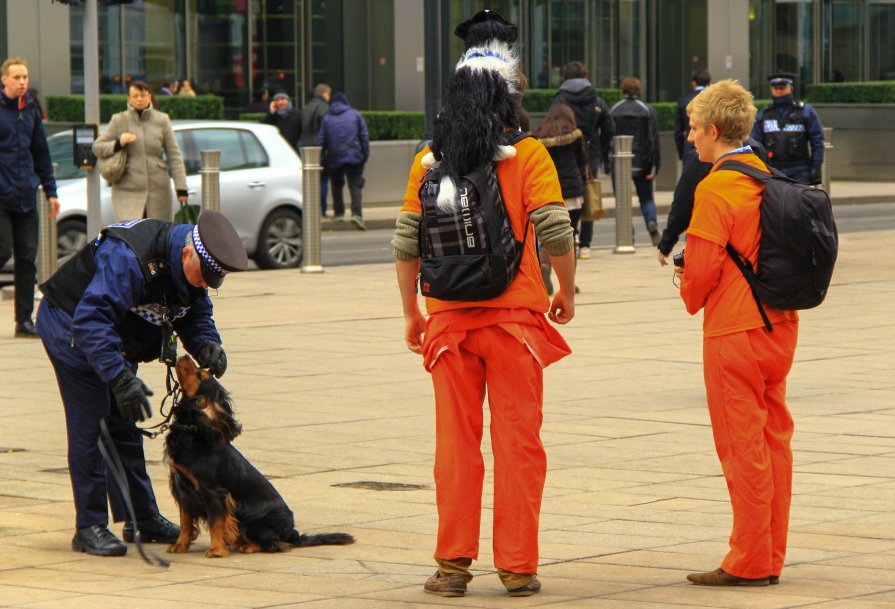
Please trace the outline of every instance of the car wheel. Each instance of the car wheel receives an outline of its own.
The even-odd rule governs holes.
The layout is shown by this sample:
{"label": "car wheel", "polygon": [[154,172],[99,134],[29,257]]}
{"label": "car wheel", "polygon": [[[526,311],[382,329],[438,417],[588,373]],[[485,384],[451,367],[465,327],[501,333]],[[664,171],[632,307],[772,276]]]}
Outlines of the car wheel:
{"label": "car wheel", "polygon": [[87,244],[87,232],[86,221],[74,218],[61,221],[57,226],[57,265],[60,266]]}
{"label": "car wheel", "polygon": [[282,208],[274,211],[267,217],[261,228],[255,260],[259,267],[263,269],[275,269],[298,268],[301,262],[303,252],[302,241],[302,218],[298,211],[286,208]]}

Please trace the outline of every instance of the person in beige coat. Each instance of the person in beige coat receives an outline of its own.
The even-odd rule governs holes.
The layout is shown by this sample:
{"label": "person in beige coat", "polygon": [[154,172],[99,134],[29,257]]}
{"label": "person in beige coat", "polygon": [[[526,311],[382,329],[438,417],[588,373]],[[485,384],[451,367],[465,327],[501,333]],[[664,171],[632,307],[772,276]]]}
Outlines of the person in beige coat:
{"label": "person in beige coat", "polygon": [[113,116],[107,128],[93,145],[93,150],[98,159],[105,159],[124,149],[127,154],[127,161],[123,176],[112,184],[112,202],[117,222],[144,218],[150,218],[173,221],[171,179],[173,175],[178,202],[185,203],[188,197],[186,174],[181,154],[168,115],[153,108],[151,88],[143,81],[136,81],[130,85],[128,97],[128,109]]}

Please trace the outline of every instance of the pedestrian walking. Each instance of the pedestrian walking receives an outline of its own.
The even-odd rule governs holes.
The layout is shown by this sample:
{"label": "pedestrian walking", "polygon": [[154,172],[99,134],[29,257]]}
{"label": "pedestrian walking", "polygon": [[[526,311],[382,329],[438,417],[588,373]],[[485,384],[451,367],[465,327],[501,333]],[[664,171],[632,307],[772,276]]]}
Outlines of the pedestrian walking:
{"label": "pedestrian walking", "polygon": [[98,159],[109,159],[114,155],[123,154],[126,158],[125,168],[119,179],[111,183],[113,206],[117,222],[135,219],[150,218],[171,221],[173,217],[171,179],[173,175],[177,200],[184,205],[188,200],[188,189],[182,156],[168,115],[153,107],[151,90],[146,82],[136,81],[129,86],[127,110],[114,114],[106,129],[93,144],[93,150]]}
{"label": "pedestrian walking", "polygon": [[[582,61],[571,61],[563,69],[563,81],[554,99],[568,104],[574,112],[577,127],[582,131],[586,144],[587,160],[591,175],[597,177],[601,168],[606,175],[610,173],[612,142],[615,131],[614,123],[609,107],[603,98],[598,95],[589,78],[589,69]],[[593,221],[585,220],[580,222],[580,230],[577,236],[579,259],[586,260],[591,257],[590,249],[593,233]]]}
{"label": "pedestrian walking", "polygon": [[29,73],[26,61],[18,57],[6,59],[0,67],[3,88],[0,92],[0,268],[14,255],[15,337],[36,338],[37,334],[32,318],[34,306],[34,288],[37,274],[36,261],[38,242],[39,220],[37,204],[37,188],[42,186],[49,202],[48,217],[55,218],[60,210],[49,149],[41,115],[32,97],[28,93]]}
{"label": "pedestrian walking", "polygon": [[[299,147],[317,146],[317,138],[323,119],[328,112],[331,89],[326,83],[319,83],[314,87],[312,99],[301,109],[302,126]],[[321,173],[320,180],[321,212],[322,216],[334,216],[331,212],[327,214],[327,200],[329,181],[328,174],[324,169]]]}
{"label": "pedestrian walking", "polygon": [[[541,590],[538,572],[538,521],[546,474],[546,455],[539,436],[543,401],[543,368],[571,352],[559,333],[546,321],[545,312],[557,325],[570,322],[575,312],[573,235],[554,166],[543,144],[532,138],[520,139],[513,147],[505,146],[505,133],[517,127],[516,101],[520,94],[516,27],[491,10],[482,11],[459,25],[454,33],[464,40],[465,51],[447,85],[444,105],[435,122],[432,149],[425,148],[415,157],[393,241],[404,318],[405,342],[411,351],[423,356],[423,365],[432,375],[436,412],[436,450],[434,471],[438,512],[438,533],[435,551],[436,573],[423,584],[426,593],[449,597],[463,596],[472,577],[469,567],[478,558],[484,464],[481,449],[484,398],[487,391],[491,417],[491,442],[494,455],[494,565],[509,596],[529,596]],[[487,301],[455,301],[426,298],[427,320],[417,302],[416,279],[420,269],[421,187],[427,168],[438,157],[445,172],[437,198],[461,220],[464,208],[457,188],[446,188],[471,170],[491,163],[499,151],[495,173],[516,241],[524,243],[520,267],[506,291]],[[541,279],[533,231],[549,251],[560,286],[551,303]]]}
{"label": "pedestrian walking", "polygon": [[[653,246],[657,246],[661,238],[658,229],[656,205],[654,198],[654,180],[659,170],[661,157],[657,115],[655,109],[640,100],[641,86],[639,79],[632,77],[625,77],[620,85],[625,98],[618,102],[609,111],[615,122],[616,135],[624,135],[633,136],[632,149],[632,177],[638,197],[643,218]],[[618,185],[615,181],[615,192],[618,192]]]}
{"label": "pedestrian walking", "polygon": [[351,199],[351,220],[359,230],[367,230],[363,215],[364,166],[369,156],[369,139],[367,126],[361,114],[350,106],[347,96],[340,92],[334,95],[328,112],[322,121],[317,138],[318,145],[322,147],[323,166],[329,174],[332,184],[333,209],[335,217],[344,219],[345,211],[343,195],[343,187],[347,181]]}
{"label": "pedestrian walking", "polygon": [[123,493],[107,470],[98,448],[101,421],[107,421],[110,436],[122,462],[137,521],[125,523],[122,533],[125,542],[135,541],[135,525],[144,542],[174,543],[180,528],[160,514],[145,462],[141,434],[135,423],[151,416],[149,397],[153,392],[136,376],[138,363],[158,360],[163,344],[177,336],[202,367],[219,377],[227,370],[227,359],[213,319],[207,288],[219,288],[228,272],[245,270],[248,258],[237,232],[222,214],[205,210],[196,225],[178,225],[153,219],[129,221],[107,227],[40,287],[45,295],[40,304],[37,327],[57,378],[65,413],[68,443],[68,463],[76,514],[72,550],[99,556],[121,556],[128,548],[108,528],[108,504],[114,523],[130,519]]}

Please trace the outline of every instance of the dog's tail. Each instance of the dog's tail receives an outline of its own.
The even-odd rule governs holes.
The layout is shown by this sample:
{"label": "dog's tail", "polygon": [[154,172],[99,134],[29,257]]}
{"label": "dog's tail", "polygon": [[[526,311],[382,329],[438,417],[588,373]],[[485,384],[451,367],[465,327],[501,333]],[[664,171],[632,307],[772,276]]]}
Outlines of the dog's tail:
{"label": "dog's tail", "polygon": [[293,530],[289,537],[288,542],[294,547],[307,547],[325,545],[346,545],[354,543],[355,539],[352,535],[345,533],[328,533],[308,535],[306,534],[299,534],[297,530]]}

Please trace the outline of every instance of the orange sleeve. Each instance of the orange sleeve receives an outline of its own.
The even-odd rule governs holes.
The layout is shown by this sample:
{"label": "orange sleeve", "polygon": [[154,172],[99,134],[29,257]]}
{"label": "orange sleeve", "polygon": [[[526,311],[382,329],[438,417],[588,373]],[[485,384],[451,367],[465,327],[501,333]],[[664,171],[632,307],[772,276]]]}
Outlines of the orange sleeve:
{"label": "orange sleeve", "polygon": [[[698,186],[695,193],[693,216],[686,234],[697,236],[723,247],[728,243],[732,229],[734,216],[731,207],[717,188],[722,185],[716,185],[718,178],[714,176],[703,180]],[[687,264],[689,255],[685,255],[685,264]]]}
{"label": "orange sleeve", "polygon": [[689,313],[694,315],[705,306],[711,292],[716,289],[719,283],[723,266],[728,256],[725,247],[692,234],[687,240],[684,259],[685,263],[680,292]]}
{"label": "orange sleeve", "polygon": [[527,177],[522,183],[523,189],[522,195],[526,213],[530,214],[533,211],[547,204],[558,204],[563,205],[563,199],[557,172],[553,161],[544,145],[534,138],[527,138],[518,144],[519,148],[527,154],[519,154],[525,158],[523,172]]}
{"label": "orange sleeve", "polygon": [[431,150],[427,146],[415,156],[411,167],[407,185],[405,192],[403,205],[400,211],[405,212],[421,213],[421,203],[419,197],[419,190],[422,184],[422,180],[427,170],[421,165],[421,158]]}

